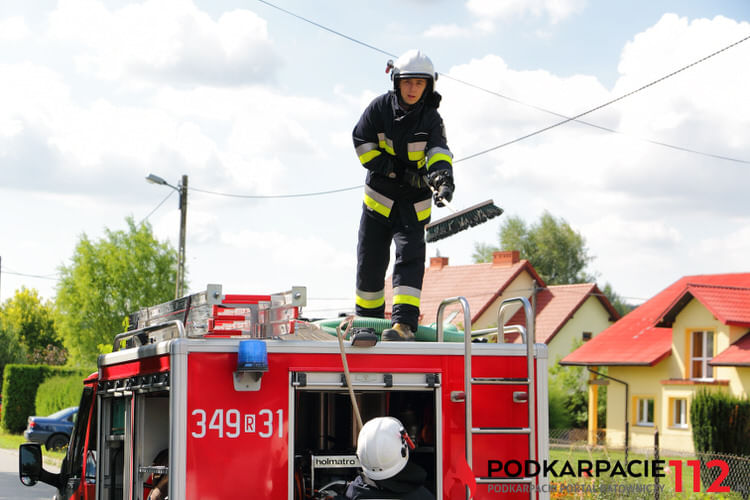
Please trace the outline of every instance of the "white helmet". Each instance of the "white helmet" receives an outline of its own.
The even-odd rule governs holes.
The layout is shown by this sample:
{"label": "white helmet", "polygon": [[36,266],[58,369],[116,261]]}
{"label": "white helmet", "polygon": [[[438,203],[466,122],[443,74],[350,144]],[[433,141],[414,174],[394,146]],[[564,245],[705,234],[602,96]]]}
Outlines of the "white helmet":
{"label": "white helmet", "polygon": [[358,437],[357,454],[361,465],[367,477],[373,480],[383,480],[394,476],[405,467],[409,456],[409,447],[407,443],[405,429],[398,419],[391,417],[378,417],[368,421],[361,430]]}
{"label": "white helmet", "polygon": [[395,83],[398,79],[407,78],[426,78],[430,83],[434,83],[438,76],[434,69],[432,61],[424,54],[419,50],[413,49],[408,51],[398,58],[395,63],[388,61],[388,67],[392,69],[391,78]]}

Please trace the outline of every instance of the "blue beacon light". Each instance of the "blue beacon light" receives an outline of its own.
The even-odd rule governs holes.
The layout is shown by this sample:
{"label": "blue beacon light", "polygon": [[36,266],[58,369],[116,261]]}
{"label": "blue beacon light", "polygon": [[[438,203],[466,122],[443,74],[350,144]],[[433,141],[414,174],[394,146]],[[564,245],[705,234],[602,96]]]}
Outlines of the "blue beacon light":
{"label": "blue beacon light", "polygon": [[259,340],[242,340],[239,344],[237,366],[237,372],[264,372],[269,371],[267,349],[265,341]]}

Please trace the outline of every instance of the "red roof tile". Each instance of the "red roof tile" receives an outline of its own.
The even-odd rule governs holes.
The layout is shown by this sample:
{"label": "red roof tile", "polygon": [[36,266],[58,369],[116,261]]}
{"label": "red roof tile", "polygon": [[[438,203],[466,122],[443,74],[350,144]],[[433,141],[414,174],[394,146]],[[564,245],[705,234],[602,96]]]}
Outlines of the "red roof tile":
{"label": "red roof tile", "polygon": [[[619,315],[609,301],[593,283],[585,284],[561,285],[549,286],[537,294],[536,303],[536,312],[535,333],[536,341],[548,344],[565,324],[592,294],[596,296],[608,312],[613,321],[618,319]],[[524,310],[520,308],[516,313],[506,324],[526,326]],[[514,342],[519,335],[506,335],[506,342]]]}
{"label": "red roof tile", "polygon": [[688,284],[688,291],[708,309],[718,320],[727,325],[744,326],[750,326],[750,288],[742,287],[720,286],[714,286],[695,284]]}
{"label": "red roof tile", "polygon": [[685,295],[689,285],[708,285],[716,287],[727,287],[750,288],[750,273],[702,275],[684,277],[644,303],[562,360],[561,364],[584,365],[654,365],[666,357],[671,353],[672,331],[671,327],[662,327],[668,313],[674,309]]}
{"label": "red roof tile", "polygon": [[717,356],[712,359],[709,363],[710,365],[719,366],[750,366],[750,332],[746,334]]}
{"label": "red roof tile", "polygon": [[[420,324],[430,324],[436,321],[438,308],[443,299],[461,295],[467,299],[473,322],[501,295],[517,276],[526,271],[535,279],[540,286],[546,286],[527,260],[522,260],[511,265],[494,265],[490,263],[450,266],[431,266],[425,269],[420,305]],[[391,311],[393,293],[391,280],[390,276],[385,281],[386,311]],[[530,296],[530,290],[518,290],[517,295]],[[459,315],[455,321],[463,324],[463,316]]]}

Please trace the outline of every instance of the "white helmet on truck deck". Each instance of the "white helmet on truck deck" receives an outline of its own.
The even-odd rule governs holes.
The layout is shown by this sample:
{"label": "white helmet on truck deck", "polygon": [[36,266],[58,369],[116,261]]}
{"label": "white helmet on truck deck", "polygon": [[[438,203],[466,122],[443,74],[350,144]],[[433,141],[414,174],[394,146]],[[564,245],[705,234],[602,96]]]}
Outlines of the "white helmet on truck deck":
{"label": "white helmet on truck deck", "polygon": [[394,82],[394,88],[397,87],[399,79],[412,78],[423,78],[428,80],[428,87],[434,87],[434,83],[438,76],[434,69],[432,60],[419,50],[413,49],[408,51],[398,58],[394,63],[388,60],[388,68],[392,68],[391,77]]}
{"label": "white helmet on truck deck", "polygon": [[396,475],[406,466],[409,455],[409,446],[407,441],[405,428],[400,421],[393,417],[377,417],[366,422],[358,435],[357,453],[360,463],[366,476],[373,480],[381,480],[390,478]]}

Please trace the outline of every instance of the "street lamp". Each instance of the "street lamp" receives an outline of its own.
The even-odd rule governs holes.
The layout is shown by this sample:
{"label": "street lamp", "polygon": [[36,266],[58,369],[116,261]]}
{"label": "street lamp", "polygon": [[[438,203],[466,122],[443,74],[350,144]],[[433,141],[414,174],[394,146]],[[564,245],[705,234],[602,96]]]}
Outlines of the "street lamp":
{"label": "street lamp", "polygon": [[181,215],[179,243],[178,258],[178,264],[176,282],[175,298],[180,298],[183,294],[185,271],[185,247],[186,225],[187,198],[188,176],[182,175],[180,186],[174,186],[170,184],[162,178],[154,174],[150,174],[145,178],[148,182],[160,185],[165,185],[177,191],[180,195],[179,204]]}

